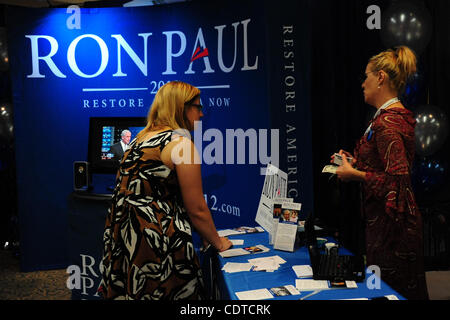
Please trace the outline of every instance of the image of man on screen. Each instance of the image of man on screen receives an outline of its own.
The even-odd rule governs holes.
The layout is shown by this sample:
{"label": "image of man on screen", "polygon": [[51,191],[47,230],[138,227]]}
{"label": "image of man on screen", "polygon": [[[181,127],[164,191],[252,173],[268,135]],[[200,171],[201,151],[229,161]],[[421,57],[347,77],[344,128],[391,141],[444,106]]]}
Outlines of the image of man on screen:
{"label": "image of man on screen", "polygon": [[121,134],[121,139],[118,143],[111,145],[110,149],[110,153],[114,154],[113,160],[115,160],[119,163],[122,158],[124,154],[124,153],[128,148],[131,138],[131,132],[128,130],[123,130]]}

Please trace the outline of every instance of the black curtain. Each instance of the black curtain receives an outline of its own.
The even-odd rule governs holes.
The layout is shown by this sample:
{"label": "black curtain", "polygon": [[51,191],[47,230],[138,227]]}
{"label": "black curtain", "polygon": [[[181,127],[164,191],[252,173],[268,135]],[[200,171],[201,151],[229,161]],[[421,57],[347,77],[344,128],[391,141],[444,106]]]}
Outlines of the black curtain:
{"label": "black curtain", "polygon": [[[0,245],[3,247],[11,247],[14,243],[18,241],[17,195],[16,184],[14,143],[13,132],[13,109],[10,71],[7,63],[3,61],[0,64]],[[5,5],[0,5],[0,28],[5,29]],[[6,34],[2,32],[0,42],[1,54],[4,54],[3,50],[7,50],[6,39]],[[8,241],[8,246],[5,245]]]}

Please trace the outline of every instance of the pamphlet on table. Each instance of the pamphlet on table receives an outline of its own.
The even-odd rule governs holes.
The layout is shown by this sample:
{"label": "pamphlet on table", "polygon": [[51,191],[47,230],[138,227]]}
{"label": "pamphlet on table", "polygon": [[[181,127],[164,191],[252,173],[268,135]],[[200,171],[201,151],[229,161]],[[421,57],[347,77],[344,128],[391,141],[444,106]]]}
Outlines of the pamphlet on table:
{"label": "pamphlet on table", "polygon": [[220,256],[224,258],[234,257],[239,256],[258,253],[262,253],[270,251],[270,249],[262,245],[254,245],[256,246],[252,246],[243,248],[236,248],[230,249],[220,252],[219,253]]}
{"label": "pamphlet on table", "polygon": [[258,226],[256,227],[252,227],[242,226],[237,228],[218,230],[218,232],[219,236],[224,237],[232,235],[239,235],[253,233],[257,233],[264,232],[263,228]]}
{"label": "pamphlet on table", "polygon": [[281,217],[282,209],[282,205],[285,203],[291,203],[293,202],[293,198],[277,198],[279,197],[272,199],[272,219],[273,217],[272,224],[272,232],[269,233],[269,244],[273,246],[275,235],[276,237],[276,232],[279,220],[280,215]]}
{"label": "pamphlet on table", "polygon": [[222,268],[225,272],[232,273],[246,271],[259,271],[272,272],[277,271],[281,264],[287,263],[285,260],[278,256],[271,256],[267,257],[259,258],[249,259],[247,263],[243,263],[227,262]]}
{"label": "pamphlet on table", "polygon": [[278,219],[279,219],[276,228],[274,240],[274,249],[275,249],[293,252],[297,233],[298,219],[301,208],[301,204],[292,202],[293,203],[284,202],[281,207],[281,214]]}
{"label": "pamphlet on table", "polygon": [[241,300],[260,300],[271,299],[278,296],[298,295],[301,293],[292,285],[281,285],[283,286],[273,287],[269,289],[265,288],[264,289],[250,290],[246,291],[236,292],[236,296]]}
{"label": "pamphlet on table", "polygon": [[272,200],[275,198],[285,198],[287,193],[287,174],[273,165],[269,164],[266,170],[266,174],[260,200],[258,207],[256,216],[255,221],[266,230],[269,234],[272,233],[273,217],[273,204]]}

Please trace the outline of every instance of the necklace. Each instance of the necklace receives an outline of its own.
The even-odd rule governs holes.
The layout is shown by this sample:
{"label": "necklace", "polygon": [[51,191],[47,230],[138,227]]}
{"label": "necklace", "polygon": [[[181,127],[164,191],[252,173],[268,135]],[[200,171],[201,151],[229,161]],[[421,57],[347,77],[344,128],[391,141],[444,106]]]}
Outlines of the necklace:
{"label": "necklace", "polygon": [[372,136],[373,132],[373,130],[371,130],[373,120],[380,114],[381,110],[383,110],[396,103],[400,101],[397,96],[396,98],[393,98],[384,103],[376,112],[373,117],[368,127],[365,132],[365,135],[367,135],[367,140],[370,140]]}

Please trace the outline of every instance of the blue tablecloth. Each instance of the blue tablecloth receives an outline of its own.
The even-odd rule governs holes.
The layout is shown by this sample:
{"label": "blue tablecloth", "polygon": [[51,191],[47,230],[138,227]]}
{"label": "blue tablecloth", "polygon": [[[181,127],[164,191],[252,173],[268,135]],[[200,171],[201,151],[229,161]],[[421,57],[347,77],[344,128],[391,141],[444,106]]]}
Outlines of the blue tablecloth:
{"label": "blue tablecloth", "polygon": [[[217,282],[221,295],[221,299],[230,300],[239,300],[235,293],[236,292],[259,289],[270,288],[286,285],[294,285],[297,278],[292,266],[297,265],[309,265],[310,261],[309,254],[305,246],[299,247],[293,252],[287,252],[273,249],[273,246],[268,244],[269,242],[268,233],[264,232],[258,233],[229,236],[229,239],[240,239],[244,240],[244,244],[240,246],[234,246],[234,248],[245,247],[261,244],[270,249],[269,252],[226,258],[218,257],[216,268],[218,269]],[[306,299],[309,300],[327,300],[382,297],[388,295],[394,295],[401,300],[405,299],[380,279],[380,289],[369,289],[366,284],[367,276],[363,282],[357,283],[358,288],[352,289],[332,289],[324,290]],[[227,273],[221,269],[228,262],[237,262],[241,263],[248,262],[249,259],[272,256],[277,255],[287,262],[280,265],[279,269],[273,272],[255,271],[248,271],[233,273]],[[297,300],[311,293],[311,291],[303,291],[300,295],[282,296],[274,297],[274,299],[281,300]]]}

